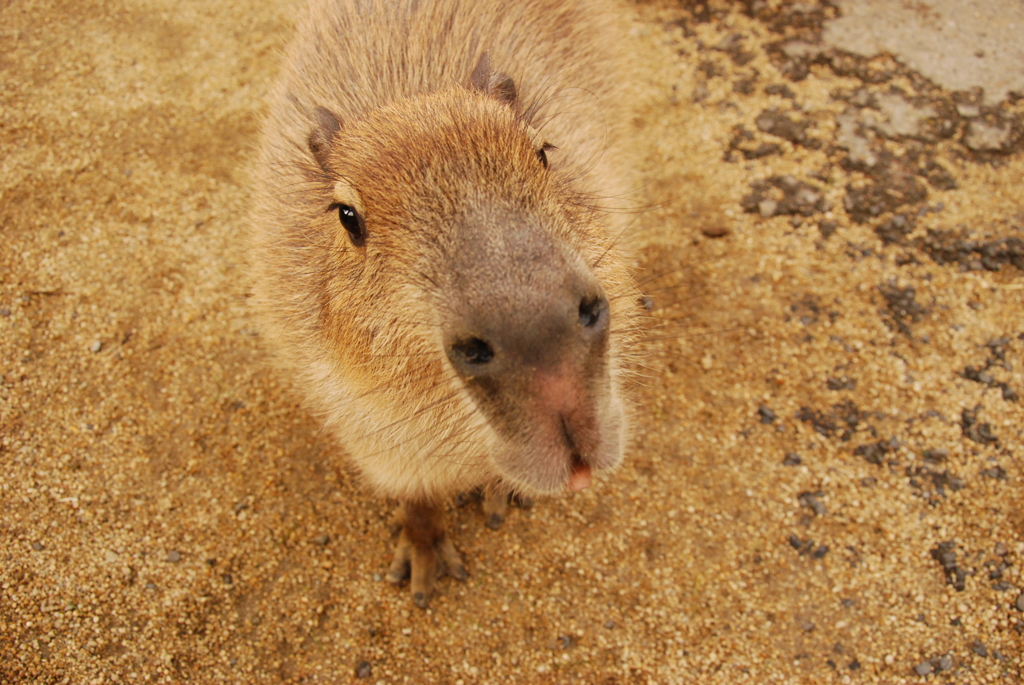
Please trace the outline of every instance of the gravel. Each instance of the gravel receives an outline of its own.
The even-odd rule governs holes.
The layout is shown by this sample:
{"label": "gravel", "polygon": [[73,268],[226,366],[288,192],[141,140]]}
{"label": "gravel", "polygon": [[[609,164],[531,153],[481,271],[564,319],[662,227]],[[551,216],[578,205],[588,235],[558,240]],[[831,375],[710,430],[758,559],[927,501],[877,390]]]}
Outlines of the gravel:
{"label": "gravel", "polygon": [[[97,0],[53,4],[15,0],[4,16],[3,235],[0,270],[0,401],[0,681],[16,683],[195,683],[359,682],[518,683],[919,683],[916,665],[928,661],[931,681],[997,683],[1023,672],[1024,598],[1019,600],[1024,544],[1019,518],[1024,402],[1006,400],[1024,387],[1019,288],[1024,260],[1019,232],[1023,100],[1001,103],[998,121],[1012,123],[1009,148],[975,154],[964,147],[960,105],[986,121],[992,112],[970,93],[946,93],[887,56],[865,59],[824,49],[816,34],[847,2],[753,3],[628,2],[639,47],[635,152],[643,161],[630,225],[643,293],[658,305],[643,313],[631,448],[619,469],[598,472],[586,491],[539,499],[532,510],[511,509],[501,531],[488,530],[475,500],[446,512],[450,535],[472,574],[465,584],[443,577],[427,612],[413,607],[407,589],[386,585],[394,506],[365,487],[312,408],[302,407],[256,336],[246,279],[247,157],[300,0],[257,3],[148,0],[144,11],[116,12]],[[882,102],[897,91],[914,109],[935,111],[918,136],[887,136]],[[871,169],[837,144],[836,125],[847,109]],[[949,568],[928,553],[942,543],[955,543]],[[827,513],[795,500],[810,492]],[[983,642],[991,659],[973,653],[972,640]],[[576,640],[569,650],[557,649],[558,635]],[[759,406],[777,417],[763,426]],[[799,41],[807,56],[787,55]]]}

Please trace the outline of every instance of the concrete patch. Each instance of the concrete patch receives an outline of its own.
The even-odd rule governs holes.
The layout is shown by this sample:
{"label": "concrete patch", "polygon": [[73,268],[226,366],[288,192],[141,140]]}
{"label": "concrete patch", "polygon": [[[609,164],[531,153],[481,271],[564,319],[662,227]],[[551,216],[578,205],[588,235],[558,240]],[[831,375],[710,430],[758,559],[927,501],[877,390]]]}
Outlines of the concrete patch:
{"label": "concrete patch", "polygon": [[903,2],[884,0],[837,0],[843,16],[824,24],[823,40],[832,47],[868,57],[885,52],[945,88],[955,91],[967,91],[980,86],[984,92],[984,103],[990,106],[999,103],[1011,92],[1024,94],[1024,4],[1019,0],[910,0]]}

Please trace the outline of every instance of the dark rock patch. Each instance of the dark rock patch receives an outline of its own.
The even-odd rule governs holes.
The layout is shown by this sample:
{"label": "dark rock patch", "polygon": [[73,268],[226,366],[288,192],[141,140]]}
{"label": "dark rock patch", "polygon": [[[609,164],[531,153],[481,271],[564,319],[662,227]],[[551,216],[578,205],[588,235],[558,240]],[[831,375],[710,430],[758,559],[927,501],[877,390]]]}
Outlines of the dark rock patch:
{"label": "dark rock patch", "polygon": [[811,137],[806,133],[811,123],[805,120],[796,119],[775,108],[771,108],[762,112],[755,120],[755,124],[760,131],[786,140],[794,144],[814,148],[820,147],[820,141]]}
{"label": "dark rock patch", "polygon": [[941,543],[930,551],[931,556],[942,566],[948,584],[953,586],[956,590],[962,592],[965,588],[965,580],[968,574],[964,569],[957,565],[956,544],[952,541],[947,541]]}
{"label": "dark rock patch", "polygon": [[1000,271],[1003,265],[1011,265],[1024,272],[1024,240],[1015,236],[1011,236],[984,241],[971,239],[966,230],[961,230],[959,234],[948,230],[929,229],[920,243],[921,249],[937,263],[942,265],[957,264],[964,270],[977,270]]}
{"label": "dark rock patch", "polygon": [[913,219],[904,214],[896,214],[875,228],[875,232],[885,244],[900,244],[913,231],[914,227]]}
{"label": "dark rock patch", "polygon": [[982,407],[979,405],[972,409],[963,409],[961,416],[961,424],[963,435],[975,442],[983,445],[994,444],[998,443],[999,439],[993,432],[991,424],[986,422],[979,422],[977,416]]}
{"label": "dark rock patch", "polygon": [[892,282],[877,287],[886,304],[886,308],[880,311],[882,318],[889,327],[906,336],[911,336],[911,324],[917,323],[929,312],[916,302],[916,290],[913,286],[901,287]]}
{"label": "dark rock patch", "polygon": [[827,211],[830,207],[819,187],[798,179],[791,175],[780,175],[752,182],[750,185],[753,192],[741,199],[741,207],[748,213],[759,213],[766,218],[777,215],[808,216]]}
{"label": "dark rock patch", "polygon": [[887,212],[892,212],[903,206],[920,203],[927,198],[927,191],[915,175],[898,166],[894,166],[874,176],[874,182],[861,187],[847,185],[847,194],[844,200],[844,207],[852,220],[858,223],[864,223]]}
{"label": "dark rock patch", "polygon": [[854,449],[855,456],[860,456],[870,463],[880,465],[884,463],[886,455],[895,451],[898,447],[898,442],[894,436],[888,440],[880,440],[876,442],[861,445]]}

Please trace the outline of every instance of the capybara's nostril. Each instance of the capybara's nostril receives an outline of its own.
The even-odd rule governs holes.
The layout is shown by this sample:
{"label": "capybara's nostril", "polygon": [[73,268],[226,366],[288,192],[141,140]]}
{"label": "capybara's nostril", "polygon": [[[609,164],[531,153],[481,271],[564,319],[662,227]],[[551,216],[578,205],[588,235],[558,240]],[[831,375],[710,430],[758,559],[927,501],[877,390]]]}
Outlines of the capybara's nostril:
{"label": "capybara's nostril", "polygon": [[582,299],[579,306],[579,320],[582,327],[594,333],[600,333],[607,327],[609,316],[609,309],[607,300],[599,296],[589,296]]}
{"label": "capybara's nostril", "polygon": [[473,369],[488,364],[495,356],[494,349],[485,341],[475,337],[470,337],[456,342],[451,346],[449,354],[458,369]]}

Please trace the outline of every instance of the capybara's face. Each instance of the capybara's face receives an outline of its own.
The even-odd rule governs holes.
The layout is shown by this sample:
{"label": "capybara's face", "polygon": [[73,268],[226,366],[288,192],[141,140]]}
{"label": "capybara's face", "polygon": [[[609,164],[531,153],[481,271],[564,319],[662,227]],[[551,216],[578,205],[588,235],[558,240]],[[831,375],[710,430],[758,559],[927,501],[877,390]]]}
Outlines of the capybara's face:
{"label": "capybara's face", "polygon": [[[546,492],[587,486],[591,468],[606,468],[620,461],[627,428],[622,392],[622,355],[630,337],[636,298],[603,215],[571,189],[577,169],[559,163],[557,152],[506,103],[462,87],[438,94],[412,98],[356,121],[339,122],[321,159],[330,189],[313,223],[331,254],[324,264],[321,323],[323,335],[333,341],[331,361],[365,401],[353,404],[353,412],[371,412],[374,400],[389,408],[378,417],[367,416],[365,436],[348,429],[351,451],[373,449],[399,471],[430,477],[436,472],[487,471],[521,490]],[[445,438],[415,441],[432,429]],[[402,440],[412,447],[403,454]]]}

